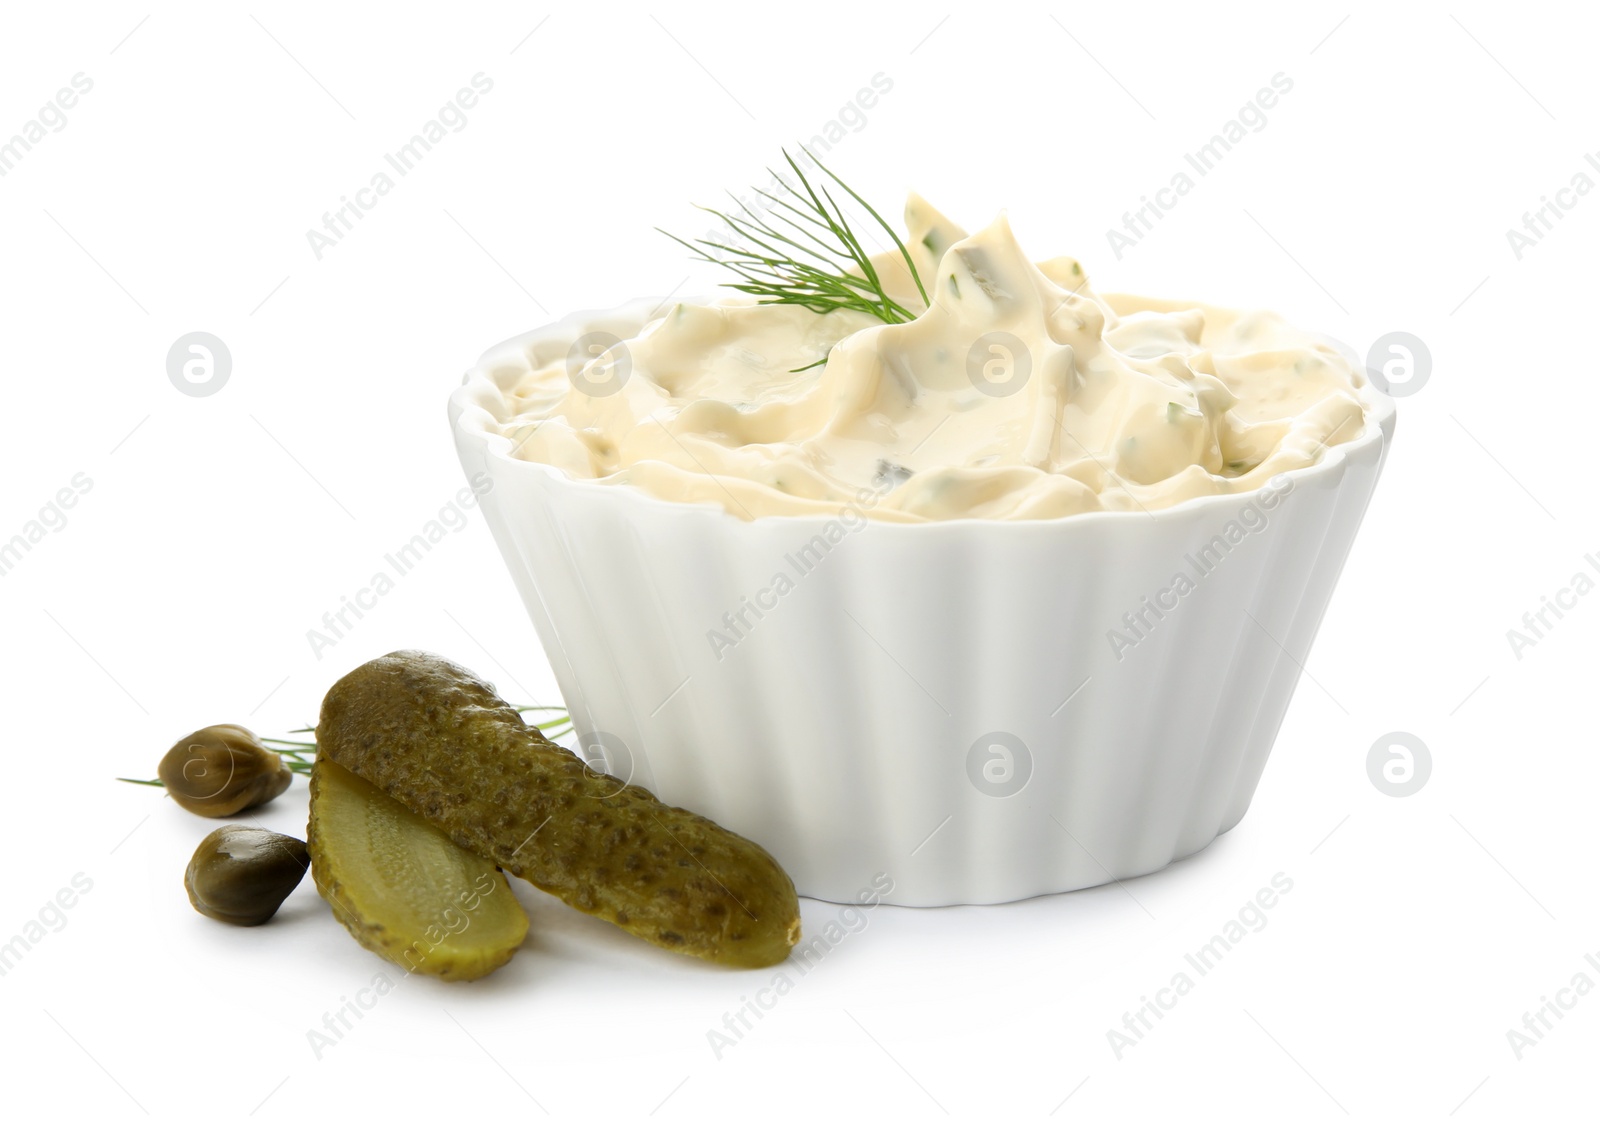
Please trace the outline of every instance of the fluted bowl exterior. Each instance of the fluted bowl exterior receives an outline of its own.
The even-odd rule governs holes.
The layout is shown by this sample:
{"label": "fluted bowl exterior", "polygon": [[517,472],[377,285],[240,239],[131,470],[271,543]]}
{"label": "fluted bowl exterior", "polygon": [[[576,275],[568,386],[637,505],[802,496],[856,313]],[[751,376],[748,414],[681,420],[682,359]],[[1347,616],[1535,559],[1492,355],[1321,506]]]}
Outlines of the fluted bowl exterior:
{"label": "fluted bowl exterior", "polygon": [[1392,400],[1363,383],[1368,419],[1364,435],[1255,493],[1203,498],[1151,512],[1094,513],[1041,521],[958,520],[915,524],[874,521],[863,504],[829,515],[738,518],[717,507],[664,501],[627,486],[591,483],[513,456],[505,394],[531,368],[561,357],[574,338],[598,326],[626,337],[660,304],[648,298],[611,311],[578,314],[490,349],[449,399],[452,425],[463,469],[493,484],[480,502],[586,745],[614,772],[761,843],[787,868],[802,895],[847,903],[885,876],[894,883],[886,902],[915,906],[1003,902],[1144,875],[1201,849],[1244,817],[1383,464],[1395,424]]}

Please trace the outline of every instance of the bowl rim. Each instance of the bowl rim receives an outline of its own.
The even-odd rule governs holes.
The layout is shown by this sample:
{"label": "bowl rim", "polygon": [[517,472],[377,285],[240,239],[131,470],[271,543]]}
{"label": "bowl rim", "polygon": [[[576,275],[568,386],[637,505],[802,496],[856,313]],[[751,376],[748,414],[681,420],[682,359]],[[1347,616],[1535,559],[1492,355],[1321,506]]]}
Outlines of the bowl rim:
{"label": "bowl rim", "polygon": [[[1357,368],[1357,391],[1366,410],[1364,431],[1355,439],[1327,448],[1320,462],[1277,473],[1259,488],[1244,492],[1198,496],[1156,509],[1098,510],[1046,518],[969,517],[915,521],[872,520],[871,508],[854,501],[843,501],[827,513],[769,514],[744,519],[714,502],[690,502],[660,498],[630,484],[577,479],[555,465],[512,457],[510,439],[484,428],[482,419],[497,419],[481,402],[485,388],[500,396],[502,391],[487,371],[494,363],[504,363],[505,354],[602,320],[627,318],[647,309],[646,321],[669,302],[705,302],[704,298],[671,296],[641,296],[613,307],[579,310],[501,341],[483,352],[451,393],[448,402],[452,430],[458,438],[476,445],[494,466],[520,468],[510,474],[538,475],[555,488],[666,514],[715,514],[740,527],[824,528],[850,510],[865,514],[869,530],[963,529],[1053,531],[1127,523],[1137,518],[1177,524],[1210,509],[1231,515],[1277,481],[1287,481],[1287,488],[1275,488],[1281,494],[1324,479],[1337,483],[1350,461],[1382,460],[1396,424],[1396,402]],[[1102,296],[1109,299],[1139,297],[1119,294]]]}

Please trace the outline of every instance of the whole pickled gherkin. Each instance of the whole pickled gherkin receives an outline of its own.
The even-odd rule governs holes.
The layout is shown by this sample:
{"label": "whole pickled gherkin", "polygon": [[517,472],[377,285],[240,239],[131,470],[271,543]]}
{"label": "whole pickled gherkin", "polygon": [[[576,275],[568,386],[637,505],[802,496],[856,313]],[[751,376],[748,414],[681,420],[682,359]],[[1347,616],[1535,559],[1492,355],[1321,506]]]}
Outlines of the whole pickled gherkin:
{"label": "whole pickled gherkin", "polygon": [[317,732],[320,755],[347,768],[449,834],[459,846],[487,858],[573,906],[666,949],[730,965],[756,967],[782,962],[801,934],[794,883],[766,850],[702,817],[662,803],[648,791],[595,771],[531,727],[480,678],[442,657],[419,651],[397,651],[361,666],[334,684],[323,701]]}

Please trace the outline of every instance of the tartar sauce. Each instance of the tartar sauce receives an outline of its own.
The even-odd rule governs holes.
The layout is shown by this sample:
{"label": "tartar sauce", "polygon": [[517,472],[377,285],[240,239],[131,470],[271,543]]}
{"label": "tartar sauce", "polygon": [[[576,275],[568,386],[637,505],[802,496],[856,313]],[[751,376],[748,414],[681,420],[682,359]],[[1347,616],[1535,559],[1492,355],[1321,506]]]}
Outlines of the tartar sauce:
{"label": "tartar sauce", "polygon": [[554,465],[574,478],[630,486],[665,500],[717,504],[739,518],[834,512],[853,504],[875,519],[908,522],[959,518],[1044,519],[1095,511],[1151,510],[1200,496],[1254,491],[1280,472],[1315,464],[1329,446],[1352,440],[1364,431],[1363,380],[1337,351],[1272,315],[1094,292],[1078,261],[1064,257],[1034,264],[1021,249],[1004,216],[970,236],[913,194],[906,208],[907,246],[931,301],[924,304],[897,250],[873,259],[894,298],[918,315],[910,323],[884,324],[862,312],[759,303],[745,296],[669,306],[632,336],[583,361],[554,362],[530,373],[510,394],[514,417],[499,425],[520,458]]}

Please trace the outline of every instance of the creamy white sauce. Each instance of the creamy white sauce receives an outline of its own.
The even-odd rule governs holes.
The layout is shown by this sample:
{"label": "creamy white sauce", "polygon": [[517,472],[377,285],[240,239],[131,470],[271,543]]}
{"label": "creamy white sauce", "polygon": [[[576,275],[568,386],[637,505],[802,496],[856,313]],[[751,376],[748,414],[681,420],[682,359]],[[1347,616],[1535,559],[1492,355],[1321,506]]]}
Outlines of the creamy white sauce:
{"label": "creamy white sauce", "polygon": [[708,304],[678,303],[571,378],[560,361],[532,371],[510,394],[515,417],[500,425],[521,458],[551,464],[577,479],[632,486],[664,500],[714,503],[740,518],[830,512],[855,503],[877,520],[914,521],[960,518],[1037,519],[1104,510],[1153,510],[1195,497],[1257,490],[1278,473],[1315,464],[1331,446],[1354,439],[1364,431],[1363,380],[1339,353],[1272,315],[1094,293],[1077,261],[1063,257],[1035,264],[1022,251],[1003,216],[970,237],[914,195],[907,206],[908,247],[932,302],[924,304],[898,252],[874,258],[894,298],[919,316],[892,326],[852,310],[818,314],[799,306],[760,304],[742,295]]}

